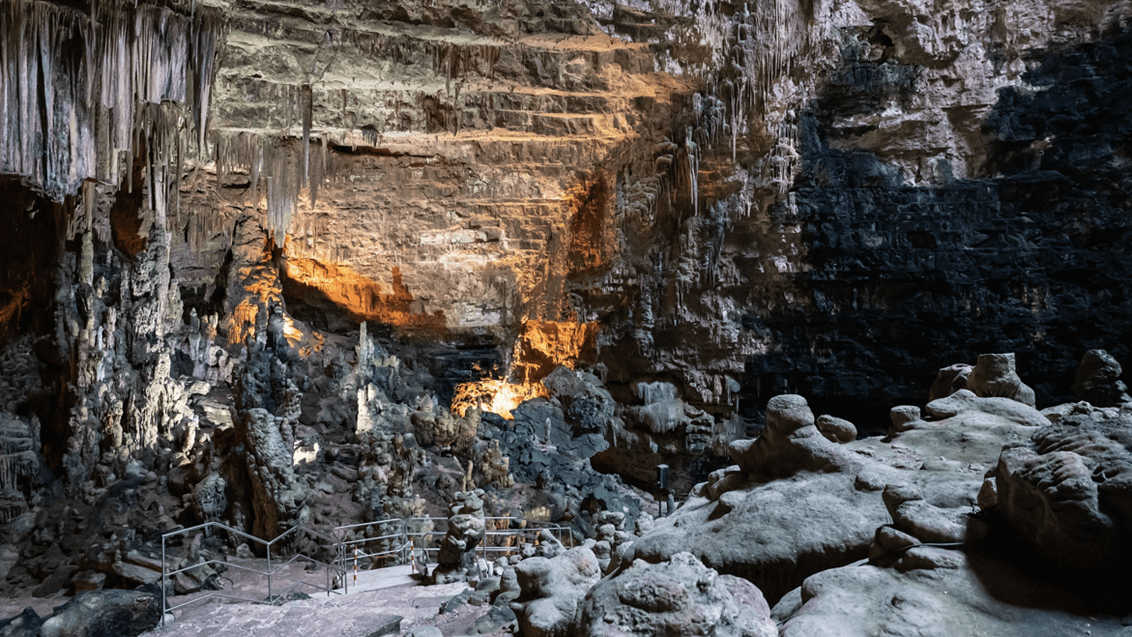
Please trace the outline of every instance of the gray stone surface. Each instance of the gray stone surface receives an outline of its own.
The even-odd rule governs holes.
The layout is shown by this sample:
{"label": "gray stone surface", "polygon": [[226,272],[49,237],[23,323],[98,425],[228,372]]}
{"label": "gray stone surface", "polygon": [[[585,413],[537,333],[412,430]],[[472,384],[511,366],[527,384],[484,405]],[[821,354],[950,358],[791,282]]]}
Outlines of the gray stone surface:
{"label": "gray stone surface", "polygon": [[1091,349],[1084,354],[1077,370],[1072,389],[1077,397],[1098,407],[1108,407],[1126,403],[1131,400],[1127,392],[1127,386],[1120,379],[1122,368],[1118,361],[1106,351],[1101,349]]}
{"label": "gray stone surface", "polygon": [[857,432],[855,425],[847,420],[839,418],[826,414],[817,418],[816,425],[823,436],[833,442],[840,443],[850,442],[856,438]]}
{"label": "gray stone surface", "polygon": [[1036,406],[1034,390],[1022,382],[1015,368],[1015,355],[1011,353],[980,354],[974,367],[967,377],[967,387],[980,397],[1003,397],[1018,401],[1031,407]]}
{"label": "gray stone surface", "polygon": [[798,397],[775,397],[767,417],[768,429],[762,438],[733,443],[739,465],[714,472],[673,516],[657,520],[653,529],[632,544],[629,556],[657,564],[684,550],[692,553],[707,566],[725,574],[743,577],[755,583],[772,603],[813,573],[867,557],[878,528],[892,520],[881,495],[886,486],[905,484],[917,493],[900,512],[903,526],[935,539],[965,537],[966,513],[972,511],[986,471],[994,466],[1003,444],[1025,442],[1041,423],[1049,421],[1033,408],[1005,398],[980,398],[965,389],[933,403],[936,414],[949,416],[934,421],[912,420],[909,428],[888,439],[867,438],[840,445],[821,437]]}
{"label": "gray stone surface", "polygon": [[1067,584],[1064,578],[1047,570],[1027,568],[993,553],[914,547],[900,569],[860,563],[833,569],[808,577],[800,588],[788,593],[771,611],[779,625],[780,637],[872,637],[883,635],[906,637],[945,637],[987,635],[998,637],[1046,637],[1087,636],[1128,637],[1132,629],[1121,625],[1128,603],[1127,594],[1100,582],[1086,590]]}
{"label": "gray stone surface", "polygon": [[144,633],[157,625],[161,617],[161,593],[157,587],[147,586],[136,590],[107,590],[89,591],[75,596],[46,619],[40,629],[40,637],[134,637]]}
{"label": "gray stone surface", "polygon": [[566,637],[575,620],[582,601],[589,590],[601,577],[600,565],[594,553],[586,547],[575,547],[552,558],[535,557],[522,561],[515,569],[521,593],[511,607],[515,611],[521,633],[525,637]]}
{"label": "gray stone surface", "polygon": [[1048,560],[1069,572],[1099,572],[1125,567],[1132,554],[1132,412],[1114,408],[1095,408],[1086,403],[1078,403],[1058,418],[1056,422],[1037,430],[1030,442],[1003,449],[995,472],[998,508],[1008,521],[1013,532]]}
{"label": "gray stone surface", "polygon": [[665,562],[651,564],[638,560],[611,578],[602,579],[587,595],[576,626],[570,633],[579,637],[649,637],[660,635],[667,637],[777,637],[776,625],[770,618],[770,608],[759,589],[744,579],[719,574],[688,553],[678,553]]}

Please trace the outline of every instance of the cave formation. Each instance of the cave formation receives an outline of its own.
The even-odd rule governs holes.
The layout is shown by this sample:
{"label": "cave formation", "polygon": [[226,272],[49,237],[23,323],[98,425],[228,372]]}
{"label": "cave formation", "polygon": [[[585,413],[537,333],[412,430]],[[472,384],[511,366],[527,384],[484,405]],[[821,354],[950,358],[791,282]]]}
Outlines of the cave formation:
{"label": "cave formation", "polygon": [[[1132,562],[1132,403],[1119,376],[1132,351],[1129,210],[1132,199],[1132,4],[1115,0],[1017,2],[814,0],[581,2],[418,0],[0,0],[0,287],[0,618],[0,635],[74,634],[81,599],[141,608],[113,634],[142,634],[160,619],[162,534],[207,524],[208,530],[170,538],[166,598],[178,600],[243,586],[231,565],[263,562],[265,547],[222,527],[267,541],[289,532],[279,551],[336,561],[343,545],[380,553],[394,546],[390,523],[417,538],[432,586],[498,580],[457,612],[464,624],[406,615],[405,631],[436,623],[447,634],[595,635],[790,635],[964,634],[1120,634],[1132,613],[1130,590],[1095,586]],[[541,539],[494,562],[472,553],[505,529]],[[174,612],[174,630],[188,630],[201,605]],[[388,566],[393,558],[369,556],[363,570]]]}

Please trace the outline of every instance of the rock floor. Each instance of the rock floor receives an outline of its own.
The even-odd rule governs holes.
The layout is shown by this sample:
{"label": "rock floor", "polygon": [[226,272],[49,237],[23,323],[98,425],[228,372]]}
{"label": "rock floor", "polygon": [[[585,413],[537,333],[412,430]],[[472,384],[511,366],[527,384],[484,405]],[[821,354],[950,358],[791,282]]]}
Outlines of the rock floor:
{"label": "rock floor", "polygon": [[[344,637],[367,637],[386,634],[403,634],[417,626],[437,626],[446,635],[460,634],[486,609],[464,606],[443,615],[438,614],[440,603],[466,588],[463,583],[428,587],[406,585],[342,596],[318,596],[277,606],[208,602],[187,610],[182,616],[164,628],[158,628],[146,635],[166,637],[208,636],[213,637],[244,637],[292,635],[340,635]],[[399,627],[390,630],[391,620],[401,617]]]}

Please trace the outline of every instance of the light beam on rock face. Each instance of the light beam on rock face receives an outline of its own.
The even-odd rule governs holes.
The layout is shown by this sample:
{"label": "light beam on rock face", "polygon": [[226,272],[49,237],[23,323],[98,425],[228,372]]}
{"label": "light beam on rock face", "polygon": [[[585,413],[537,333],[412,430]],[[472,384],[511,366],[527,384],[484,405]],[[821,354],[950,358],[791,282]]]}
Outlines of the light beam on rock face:
{"label": "light beam on rock face", "polygon": [[480,381],[464,383],[457,387],[452,403],[452,411],[462,417],[473,407],[488,412],[494,413],[508,420],[513,419],[511,411],[524,401],[547,395],[546,389],[539,383],[513,383],[503,379],[485,379]]}
{"label": "light beam on rock face", "polygon": [[501,379],[490,378],[458,385],[452,403],[452,411],[462,417],[471,406],[512,420],[511,411],[525,400],[547,396],[547,391],[540,381],[558,366],[574,368],[577,363],[591,360],[596,354],[597,323],[592,322],[550,321],[530,320],[525,322],[512,354],[508,373]]}

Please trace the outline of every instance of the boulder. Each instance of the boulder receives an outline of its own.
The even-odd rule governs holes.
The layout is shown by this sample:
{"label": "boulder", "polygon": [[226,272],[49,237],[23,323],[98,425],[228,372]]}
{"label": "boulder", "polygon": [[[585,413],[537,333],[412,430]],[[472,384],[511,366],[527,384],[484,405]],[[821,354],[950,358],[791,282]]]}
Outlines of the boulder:
{"label": "boulder", "polygon": [[823,436],[832,442],[839,443],[847,443],[857,438],[857,429],[854,424],[846,420],[826,414],[819,417],[816,421],[816,426]]}
{"label": "boulder", "polygon": [[967,387],[980,397],[1002,397],[1017,401],[1034,408],[1036,403],[1034,390],[1022,382],[1015,369],[1015,355],[1011,353],[1001,353],[997,354],[982,354],[978,356],[977,362],[967,378]]}
{"label": "boulder", "polygon": [[1016,534],[1041,555],[1067,571],[1080,572],[1108,571],[1127,564],[1132,551],[1132,411],[1094,408],[1086,403],[1079,403],[1054,423],[1039,429],[1029,442],[1002,450],[995,473],[998,508]]}
{"label": "boulder", "polygon": [[894,435],[912,428],[916,423],[921,422],[921,411],[919,407],[912,405],[900,405],[890,409],[890,422],[889,435]]}
{"label": "boulder", "polygon": [[38,616],[34,609],[30,607],[26,607],[20,614],[5,620],[0,620],[0,637],[39,637],[40,633],[40,629],[44,620]]}
{"label": "boulder", "polygon": [[102,590],[80,593],[58,608],[52,616],[45,620],[40,630],[40,637],[134,637],[155,628],[161,619],[161,592],[156,586],[145,586],[135,590]]}
{"label": "boulder", "polygon": [[227,482],[215,471],[210,473],[193,488],[192,505],[199,521],[203,522],[220,520],[228,506],[226,495]]}
{"label": "boulder", "polygon": [[749,582],[740,578],[719,574],[685,551],[658,565],[639,560],[613,577],[602,580],[587,595],[576,627],[570,634],[587,637],[650,637],[656,635],[671,637],[699,636],[714,637],[773,637],[778,634],[768,605],[759,589]]}
{"label": "boulder", "polygon": [[1063,577],[1052,576],[1048,569],[1034,569],[1011,562],[1008,557],[975,549],[955,550],[914,545],[898,567],[856,564],[824,571],[807,578],[802,586],[786,595],[771,611],[782,637],[871,637],[879,635],[934,637],[993,635],[997,637],[1061,637],[1067,635],[1127,635],[1128,629],[1121,626],[1121,616],[1126,613],[1126,598],[1114,600],[1112,582],[1084,591],[1068,586]]}
{"label": "boulder", "polygon": [[516,621],[516,616],[514,612],[508,604],[497,604],[492,606],[488,612],[476,620],[468,632],[469,635],[491,634],[503,627]]}
{"label": "boulder", "polygon": [[76,592],[102,589],[106,579],[106,574],[91,570],[84,570],[75,574],[71,579],[71,584]]}
{"label": "boulder", "polygon": [[940,369],[929,391],[929,401],[931,401],[948,396],[961,389],[967,389],[967,380],[970,373],[973,369],[971,365],[963,364],[954,364]]}
{"label": "boulder", "polygon": [[532,558],[525,560],[514,568],[521,591],[517,600],[510,605],[517,617],[521,634],[527,637],[569,637],[581,603],[587,592],[601,577],[600,567],[597,558],[589,548],[577,547],[568,550],[553,558]]}
{"label": "boulder", "polygon": [[134,585],[143,584],[155,584],[161,577],[160,565],[156,570],[149,567],[128,562],[122,561],[114,562],[112,569],[115,574],[127,582]]}
{"label": "boulder", "polygon": [[1132,401],[1127,392],[1127,386],[1119,379],[1122,373],[1122,368],[1115,358],[1102,349],[1095,349],[1086,351],[1078,367],[1072,389],[1075,395],[1080,399],[1098,407],[1108,407],[1127,403]]}

